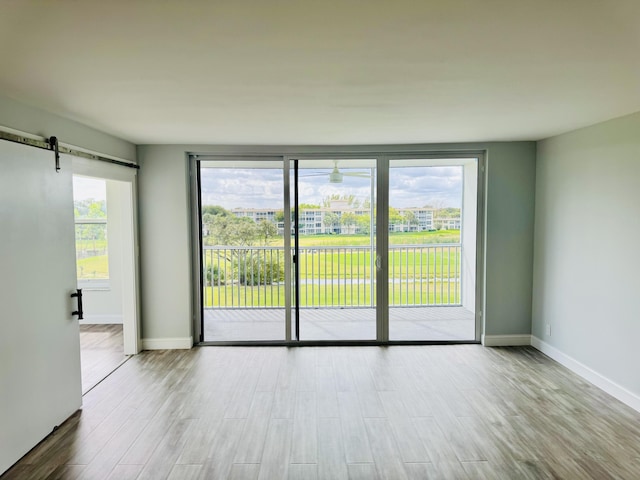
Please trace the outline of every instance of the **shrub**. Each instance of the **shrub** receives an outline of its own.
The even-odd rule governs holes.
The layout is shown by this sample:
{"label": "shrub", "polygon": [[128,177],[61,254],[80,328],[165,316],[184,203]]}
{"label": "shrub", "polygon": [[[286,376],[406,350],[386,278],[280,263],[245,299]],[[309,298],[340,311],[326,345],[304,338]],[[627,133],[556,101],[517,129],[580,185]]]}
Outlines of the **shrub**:
{"label": "shrub", "polygon": [[256,253],[240,256],[236,261],[235,269],[236,277],[240,284],[248,286],[265,285],[277,283],[284,280],[284,267],[283,263],[265,257],[264,253]]}
{"label": "shrub", "polygon": [[225,274],[224,270],[220,269],[218,265],[207,264],[205,267],[205,277],[206,285],[209,286],[224,285],[225,281]]}

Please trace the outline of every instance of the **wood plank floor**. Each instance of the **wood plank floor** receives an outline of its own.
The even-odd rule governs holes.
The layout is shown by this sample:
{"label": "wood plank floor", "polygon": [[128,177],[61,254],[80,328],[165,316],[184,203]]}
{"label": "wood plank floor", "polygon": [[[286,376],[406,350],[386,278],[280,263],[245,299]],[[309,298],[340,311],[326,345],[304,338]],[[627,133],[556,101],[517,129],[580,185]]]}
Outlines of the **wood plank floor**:
{"label": "wood plank floor", "polygon": [[123,324],[81,324],[80,329],[81,361],[82,373],[82,390],[84,394],[101,381],[128,358],[124,355],[123,338]]}
{"label": "wood plank floor", "polygon": [[612,479],[640,479],[640,415],[532,348],[487,348],[477,345],[448,345],[442,346],[350,347],[203,347],[185,351],[148,351],[132,358],[84,397],[84,408],[14,466],[1,479],[333,479]]}

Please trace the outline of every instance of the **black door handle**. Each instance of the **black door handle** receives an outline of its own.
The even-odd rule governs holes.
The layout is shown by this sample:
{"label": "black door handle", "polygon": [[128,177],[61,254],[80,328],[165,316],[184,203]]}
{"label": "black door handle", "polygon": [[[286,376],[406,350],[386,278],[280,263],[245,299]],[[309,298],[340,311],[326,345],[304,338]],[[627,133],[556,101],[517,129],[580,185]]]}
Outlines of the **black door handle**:
{"label": "black door handle", "polygon": [[83,318],[83,310],[82,293],[82,289],[76,289],[76,293],[69,294],[71,298],[77,297],[77,298],[78,309],[70,314],[74,315],[78,315],[78,320],[82,320]]}

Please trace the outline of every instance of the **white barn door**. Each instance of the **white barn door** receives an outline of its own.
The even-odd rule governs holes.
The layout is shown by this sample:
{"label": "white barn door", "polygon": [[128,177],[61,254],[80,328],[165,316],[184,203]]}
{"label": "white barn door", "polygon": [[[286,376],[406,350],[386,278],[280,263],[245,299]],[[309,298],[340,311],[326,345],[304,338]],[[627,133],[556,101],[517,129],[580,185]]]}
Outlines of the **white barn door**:
{"label": "white barn door", "polygon": [[77,308],[76,300],[69,297],[76,286],[71,157],[61,156],[61,172],[55,173],[53,152],[1,140],[0,145],[0,461],[0,475],[81,406],[81,379],[78,322],[71,312]]}

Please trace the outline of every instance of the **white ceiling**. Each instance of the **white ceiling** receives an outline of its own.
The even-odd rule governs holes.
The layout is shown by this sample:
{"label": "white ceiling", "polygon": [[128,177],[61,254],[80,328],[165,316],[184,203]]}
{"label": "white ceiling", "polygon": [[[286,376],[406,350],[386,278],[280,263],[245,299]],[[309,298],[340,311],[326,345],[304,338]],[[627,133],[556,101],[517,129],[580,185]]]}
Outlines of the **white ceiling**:
{"label": "white ceiling", "polygon": [[0,93],[138,143],[273,144],[377,144],[539,139],[640,110],[640,0],[263,0],[109,0],[0,0]]}

